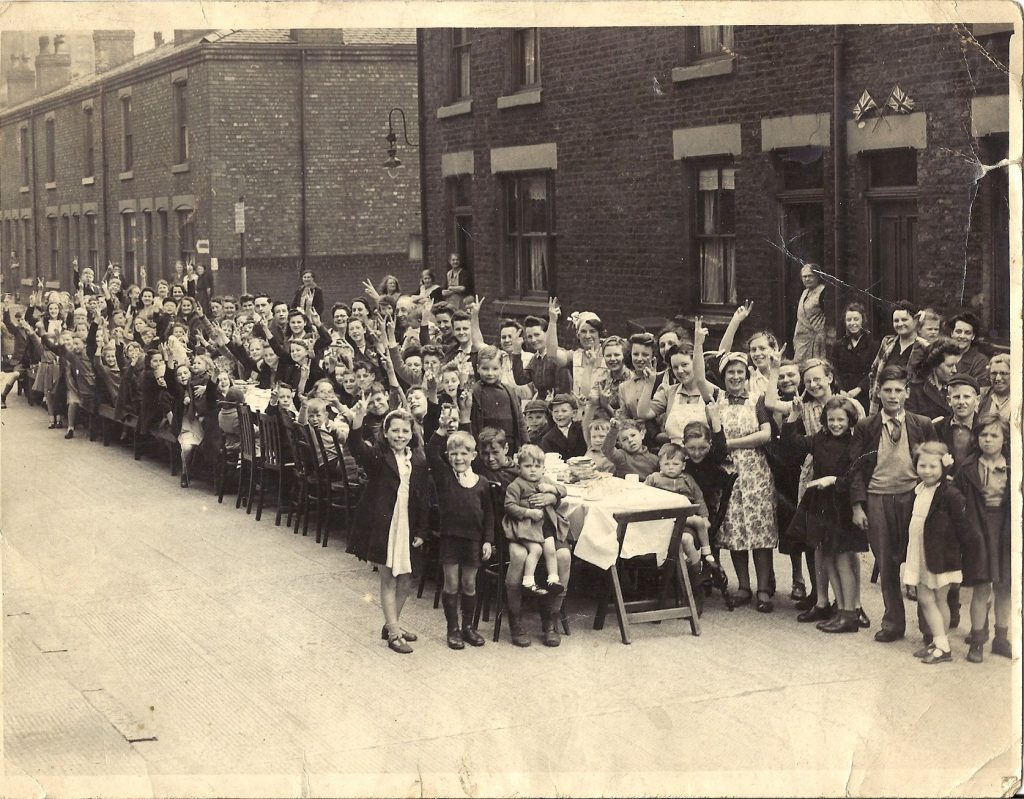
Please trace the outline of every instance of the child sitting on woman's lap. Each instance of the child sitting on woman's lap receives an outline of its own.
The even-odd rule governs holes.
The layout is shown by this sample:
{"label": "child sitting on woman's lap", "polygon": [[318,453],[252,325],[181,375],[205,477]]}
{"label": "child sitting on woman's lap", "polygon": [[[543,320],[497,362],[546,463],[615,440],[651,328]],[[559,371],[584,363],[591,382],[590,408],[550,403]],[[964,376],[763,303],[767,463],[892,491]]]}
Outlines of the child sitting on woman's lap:
{"label": "child sitting on woman's lap", "polygon": [[[563,499],[566,495],[565,487],[544,479],[545,454],[537,445],[527,444],[519,452],[520,475],[509,485],[505,496],[503,525],[508,539],[519,543],[528,550],[523,581],[523,588],[537,594],[560,593],[563,589],[558,576],[555,539],[564,542],[568,534],[568,523],[564,516],[553,507],[534,507],[529,500],[536,494],[551,493]],[[547,590],[536,585],[535,569],[543,553],[548,574]]]}
{"label": "child sitting on woman's lap", "polygon": [[[693,566],[700,564],[703,557],[705,567],[712,575],[722,570],[712,553],[709,536],[709,514],[701,489],[694,478],[684,471],[685,454],[682,445],[670,442],[663,445],[659,451],[659,471],[649,475],[645,481],[646,485],[682,495],[697,507],[696,513],[687,517],[685,524],[687,531],[682,534],[681,547],[689,563]],[[699,553],[694,542],[695,534],[700,545]]]}

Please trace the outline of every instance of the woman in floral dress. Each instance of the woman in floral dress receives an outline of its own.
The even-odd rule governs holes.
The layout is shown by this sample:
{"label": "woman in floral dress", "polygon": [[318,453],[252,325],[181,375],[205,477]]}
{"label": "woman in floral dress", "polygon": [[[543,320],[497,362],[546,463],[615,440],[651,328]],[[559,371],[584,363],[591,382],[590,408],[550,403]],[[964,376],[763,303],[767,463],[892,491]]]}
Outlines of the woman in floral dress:
{"label": "woman in floral dress", "polygon": [[770,589],[772,550],[778,543],[774,485],[765,454],[762,449],[771,439],[769,414],[761,397],[750,392],[748,386],[750,364],[747,354],[732,351],[721,358],[720,369],[726,389],[719,396],[720,415],[734,467],[738,475],[724,522],[718,534],[717,546],[730,551],[739,587],[733,604],[750,604],[752,597],[750,582],[748,551],[753,550],[757,584],[757,610],[766,613],[773,611]]}

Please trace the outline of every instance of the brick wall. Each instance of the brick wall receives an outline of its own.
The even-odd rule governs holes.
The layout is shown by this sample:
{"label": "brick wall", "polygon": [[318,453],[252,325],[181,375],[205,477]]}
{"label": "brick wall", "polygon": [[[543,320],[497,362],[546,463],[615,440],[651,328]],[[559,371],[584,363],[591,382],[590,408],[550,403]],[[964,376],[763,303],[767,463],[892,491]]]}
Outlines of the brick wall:
{"label": "brick wall", "polygon": [[[831,26],[737,27],[733,73],[673,84],[671,70],[685,63],[681,29],[541,29],[541,104],[498,110],[495,98],[508,92],[509,31],[473,30],[472,113],[438,120],[434,111],[448,103],[448,31],[423,31],[426,121],[424,212],[427,217],[426,261],[439,270],[450,248],[450,222],[440,154],[470,149],[475,152],[473,231],[477,289],[490,298],[500,297],[501,230],[497,213],[500,183],[490,172],[489,148],[549,142],[558,143],[558,165],[555,175],[555,210],[557,233],[557,291],[566,309],[596,308],[619,330],[627,318],[694,311],[698,298],[697,262],[686,229],[694,210],[687,185],[689,164],[672,159],[672,129],[737,122],[741,127],[742,151],[738,156],[736,253],[739,297],[755,299],[755,323],[782,328],[783,302],[795,302],[799,285],[784,286],[783,258],[770,242],[779,240],[777,157],[761,151],[761,117],[832,112],[833,48]],[[962,48],[961,35],[951,26],[845,27],[842,125],[865,87],[882,103],[896,82],[928,113],[928,148],[918,152],[918,301],[945,305],[962,282],[974,165],[957,152],[970,153],[970,98],[975,94],[1006,94],[1006,78],[977,51]],[[843,226],[845,237],[838,272],[849,283],[869,288],[864,156],[844,159]],[[825,267],[833,265],[832,151],[826,150],[824,167]]]}
{"label": "brick wall", "polygon": [[[190,59],[170,58],[164,68],[150,63],[136,73],[120,74],[107,84],[101,100],[99,86],[77,92],[62,103],[39,101],[42,110],[0,115],[0,210],[28,207],[34,195],[21,193],[17,126],[21,120],[35,119],[35,156],[38,164],[36,252],[42,275],[47,276],[49,249],[45,218],[46,206],[57,206],[59,214],[94,202],[99,216],[99,263],[122,260],[122,215],[126,202],[136,213],[136,263],[146,263],[149,283],[168,274],[181,249],[175,211],[191,211],[194,239],[206,239],[222,266],[216,278],[225,290],[238,291],[239,242],[234,230],[234,202],[244,194],[246,206],[246,251],[250,289],[260,286],[292,296],[301,255],[299,90],[300,58],[297,48],[279,43],[269,47],[207,44],[192,46]],[[307,261],[326,290],[352,298],[364,276],[377,281],[387,272],[394,272],[407,284],[415,285],[419,263],[409,261],[410,236],[420,232],[418,151],[402,146],[403,174],[393,181],[383,168],[388,109],[404,107],[411,124],[409,136],[416,143],[416,64],[413,46],[318,46],[309,51],[306,63]],[[173,82],[187,75],[190,148],[187,171],[176,167]],[[81,121],[81,101],[93,99],[96,136],[95,185],[82,186],[84,136]],[[120,91],[131,91],[134,145],[131,178],[123,179]],[[45,190],[44,112],[53,108],[57,138],[57,187]],[[167,269],[156,263],[163,244],[157,210],[168,213]],[[152,211],[154,241],[148,250],[143,241],[145,211]],[[108,186],[104,186],[101,156],[101,129],[105,131]],[[64,270],[54,277],[67,287],[71,272]],[[34,265],[20,271],[35,277]],[[6,251],[0,261],[8,269]]]}

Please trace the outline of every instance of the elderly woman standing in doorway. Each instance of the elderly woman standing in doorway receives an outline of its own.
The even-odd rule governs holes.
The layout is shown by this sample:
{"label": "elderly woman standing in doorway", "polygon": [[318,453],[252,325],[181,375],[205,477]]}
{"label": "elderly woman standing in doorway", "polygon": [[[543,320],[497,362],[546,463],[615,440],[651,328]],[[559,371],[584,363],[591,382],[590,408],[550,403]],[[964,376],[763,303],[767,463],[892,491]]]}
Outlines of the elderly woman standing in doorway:
{"label": "elderly woman standing in doorway", "polygon": [[804,288],[798,303],[795,329],[793,335],[793,359],[798,363],[814,358],[822,358],[827,357],[825,284],[820,280],[820,266],[809,263],[802,266],[800,275]]}

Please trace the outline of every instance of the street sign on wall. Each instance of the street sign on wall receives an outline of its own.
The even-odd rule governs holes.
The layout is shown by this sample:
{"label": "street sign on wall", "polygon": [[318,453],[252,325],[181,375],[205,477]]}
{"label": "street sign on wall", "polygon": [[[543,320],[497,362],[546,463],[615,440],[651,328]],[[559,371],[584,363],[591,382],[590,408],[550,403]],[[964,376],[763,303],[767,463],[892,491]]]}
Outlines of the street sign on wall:
{"label": "street sign on wall", "polygon": [[198,239],[195,244],[196,248],[196,252],[199,254],[210,254],[210,243],[208,239]]}

